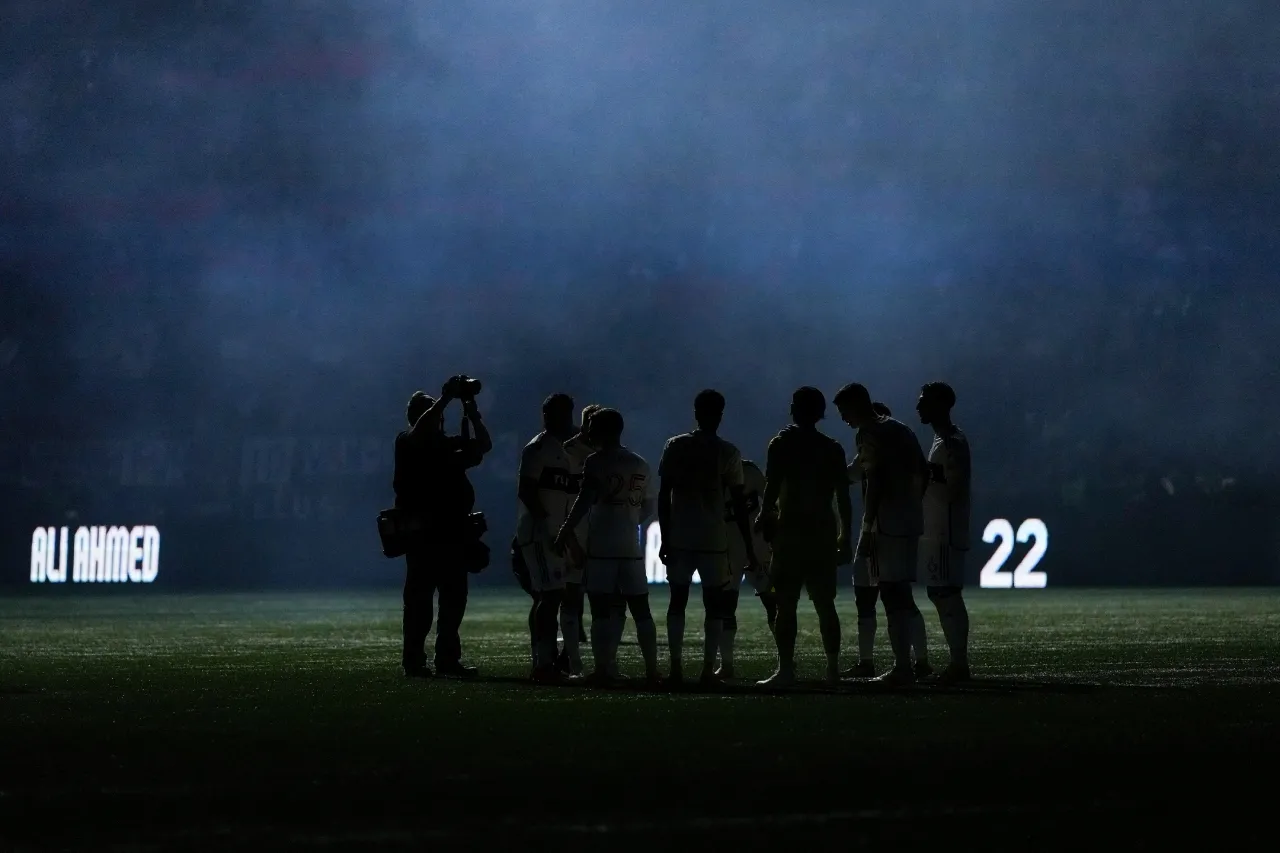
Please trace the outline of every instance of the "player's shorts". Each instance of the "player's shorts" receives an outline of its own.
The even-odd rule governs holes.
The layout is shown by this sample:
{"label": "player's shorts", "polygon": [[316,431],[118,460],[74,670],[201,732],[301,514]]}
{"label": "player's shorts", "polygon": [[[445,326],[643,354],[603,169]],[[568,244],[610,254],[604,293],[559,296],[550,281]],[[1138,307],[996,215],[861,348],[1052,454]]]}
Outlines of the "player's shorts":
{"label": "player's shorts", "polygon": [[549,547],[536,540],[520,547],[526,564],[529,568],[530,582],[533,591],[537,593],[564,589],[567,577],[565,556],[555,554]]}
{"label": "player's shorts", "polygon": [[[669,555],[669,562],[666,567],[667,580],[669,584],[691,584],[695,571],[698,575],[703,588],[713,588],[736,589],[727,552],[701,552],[672,550]],[[742,567],[738,566],[739,573]]]}
{"label": "player's shorts", "polygon": [[769,570],[774,592],[781,598],[798,599],[802,588],[807,590],[809,598],[816,601],[832,600],[836,597],[838,551],[835,530],[796,530],[788,531],[779,529],[772,542],[772,556]]}
{"label": "player's shorts", "polygon": [[922,538],[919,542],[918,565],[918,581],[929,586],[936,586],[961,588],[964,584],[967,551],[954,548],[937,540]]}
{"label": "player's shorts", "polygon": [[613,594],[629,597],[647,595],[649,591],[644,558],[626,559],[588,558],[585,567],[585,589],[588,594]]}
{"label": "player's shorts", "polygon": [[915,536],[899,537],[877,534],[872,552],[867,558],[870,580],[874,586],[882,583],[915,582],[918,572],[918,550],[919,538]]}
{"label": "player's shorts", "polygon": [[863,588],[877,586],[872,582],[870,573],[869,560],[865,557],[854,561],[852,565],[853,573],[853,586]]}

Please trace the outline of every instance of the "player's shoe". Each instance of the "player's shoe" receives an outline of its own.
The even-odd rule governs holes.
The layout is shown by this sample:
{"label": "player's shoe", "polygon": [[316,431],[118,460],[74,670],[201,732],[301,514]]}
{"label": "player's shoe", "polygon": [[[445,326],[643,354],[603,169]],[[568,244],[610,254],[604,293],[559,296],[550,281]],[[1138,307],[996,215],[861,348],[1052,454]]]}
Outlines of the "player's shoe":
{"label": "player's shoe", "polygon": [[967,662],[960,662],[952,661],[937,678],[938,682],[945,684],[952,684],[965,682],[971,679],[969,667]]}
{"label": "player's shoe", "polygon": [[825,682],[828,687],[838,686],[841,678],[841,672],[837,662],[830,662],[827,667]]}
{"label": "player's shoe", "polygon": [[915,683],[915,672],[910,668],[903,668],[895,667],[889,671],[874,679],[875,683],[882,684],[888,686],[907,686]]}
{"label": "player's shoe", "polygon": [[434,677],[434,673],[429,666],[424,664],[416,667],[407,667],[403,669],[405,678],[422,678],[429,679]]}
{"label": "player's shoe", "polygon": [[735,676],[733,669],[722,666],[715,671],[714,676],[717,679],[721,681],[726,681],[733,680]]}
{"label": "player's shoe", "polygon": [[699,688],[707,690],[716,690],[723,686],[723,680],[713,671],[707,671],[703,672],[699,679]]}
{"label": "player's shoe", "polygon": [[621,680],[622,676],[616,660],[609,662],[607,670],[610,677],[616,680]]}
{"label": "player's shoe", "polygon": [[588,686],[602,688],[614,687],[618,685],[618,680],[612,673],[607,670],[594,670],[581,678],[580,682]]}
{"label": "player's shoe", "polygon": [[666,684],[658,671],[655,670],[646,674],[644,681],[645,685],[651,689],[662,689],[666,687]]}
{"label": "player's shoe", "polygon": [[793,686],[796,682],[796,676],[793,668],[784,668],[780,667],[771,677],[757,682],[757,686],[774,689],[787,688]]}
{"label": "player's shoe", "polygon": [[561,651],[557,657],[555,667],[562,673],[567,675],[572,673],[572,662],[567,652]]}
{"label": "player's shoe", "polygon": [[532,679],[535,683],[544,684],[561,684],[565,682],[568,676],[557,668],[553,666],[547,667],[538,667],[532,674]]}
{"label": "player's shoe", "polygon": [[934,675],[934,668],[926,661],[918,661],[914,666],[914,674],[917,681],[923,681]]}
{"label": "player's shoe", "polygon": [[870,660],[863,660],[852,666],[847,668],[841,673],[841,677],[847,679],[872,679],[876,677],[875,663]]}
{"label": "player's shoe", "polygon": [[683,676],[682,667],[673,664],[670,668],[668,677],[666,682],[669,686],[677,688],[683,685],[684,681]]}
{"label": "player's shoe", "polygon": [[460,662],[454,662],[456,663],[444,664],[437,663],[436,668],[437,675],[443,677],[463,679],[469,679],[478,676],[478,668],[474,666],[465,665]]}

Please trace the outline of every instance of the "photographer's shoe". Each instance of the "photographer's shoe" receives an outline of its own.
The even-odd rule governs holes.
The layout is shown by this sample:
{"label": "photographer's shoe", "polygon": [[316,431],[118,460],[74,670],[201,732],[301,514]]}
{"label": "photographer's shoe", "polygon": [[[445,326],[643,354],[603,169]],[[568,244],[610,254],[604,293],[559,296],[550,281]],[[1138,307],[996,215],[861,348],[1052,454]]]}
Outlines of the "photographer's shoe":
{"label": "photographer's shoe", "polygon": [[437,663],[436,672],[437,676],[463,679],[472,678],[478,676],[478,668],[474,666],[470,666],[458,663],[444,665]]}

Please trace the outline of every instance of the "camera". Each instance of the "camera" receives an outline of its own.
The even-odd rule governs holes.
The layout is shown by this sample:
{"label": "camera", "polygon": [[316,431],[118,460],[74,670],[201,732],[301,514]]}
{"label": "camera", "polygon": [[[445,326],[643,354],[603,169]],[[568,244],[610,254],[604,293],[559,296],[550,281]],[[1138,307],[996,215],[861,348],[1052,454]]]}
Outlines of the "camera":
{"label": "camera", "polygon": [[449,379],[445,386],[447,393],[456,398],[465,401],[474,399],[482,390],[482,383],[478,380],[465,375],[457,375]]}

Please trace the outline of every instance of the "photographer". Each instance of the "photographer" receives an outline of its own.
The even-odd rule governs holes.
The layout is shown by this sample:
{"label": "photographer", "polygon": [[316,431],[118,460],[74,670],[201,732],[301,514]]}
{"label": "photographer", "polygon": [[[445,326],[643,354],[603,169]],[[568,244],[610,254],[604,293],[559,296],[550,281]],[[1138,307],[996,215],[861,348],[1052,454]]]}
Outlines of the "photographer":
{"label": "photographer", "polygon": [[[437,400],[418,390],[409,400],[406,413],[411,428],[396,435],[394,485],[396,509],[406,511],[421,519],[422,531],[405,551],[407,570],[403,598],[403,667],[407,677],[431,677],[433,673],[426,663],[425,643],[432,627],[434,594],[439,591],[439,614],[435,658],[436,674],[465,678],[477,674],[476,668],[462,665],[459,631],[467,603],[469,549],[479,542],[470,522],[476,496],[466,471],[476,466],[493,446],[474,399],[481,383],[462,375],[447,380]],[[444,432],[443,413],[454,398],[463,402],[462,435],[450,436]]]}

